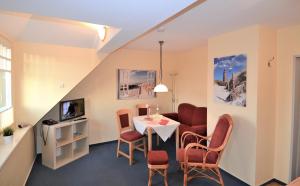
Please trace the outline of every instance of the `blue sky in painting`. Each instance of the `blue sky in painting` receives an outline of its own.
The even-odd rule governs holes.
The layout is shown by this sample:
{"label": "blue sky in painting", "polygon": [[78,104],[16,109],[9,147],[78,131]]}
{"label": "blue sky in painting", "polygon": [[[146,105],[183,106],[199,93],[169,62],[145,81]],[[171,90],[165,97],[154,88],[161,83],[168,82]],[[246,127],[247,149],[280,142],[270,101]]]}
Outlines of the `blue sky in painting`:
{"label": "blue sky in painting", "polygon": [[223,80],[223,72],[225,68],[227,71],[227,77],[229,77],[229,79],[232,75],[232,73],[237,73],[246,70],[247,56],[244,54],[239,54],[241,55],[236,55],[223,57],[219,58],[214,58],[214,80]]}
{"label": "blue sky in painting", "polygon": [[[138,83],[146,82],[147,80],[147,76],[148,78],[147,74],[149,71],[136,70],[132,70],[130,74],[130,77],[131,83],[135,84]],[[155,79],[155,71],[151,71],[153,74],[151,78],[151,80],[149,79],[151,81],[153,81],[154,83]]]}

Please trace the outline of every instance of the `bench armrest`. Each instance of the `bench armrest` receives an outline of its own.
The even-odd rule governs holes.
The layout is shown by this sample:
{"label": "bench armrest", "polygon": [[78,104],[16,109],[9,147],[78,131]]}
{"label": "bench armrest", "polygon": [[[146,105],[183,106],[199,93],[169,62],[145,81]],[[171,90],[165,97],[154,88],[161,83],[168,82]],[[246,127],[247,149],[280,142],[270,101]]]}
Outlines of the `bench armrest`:
{"label": "bench armrest", "polygon": [[174,113],[176,112],[172,113],[167,113],[161,114],[164,116],[173,120],[178,121],[178,113]]}

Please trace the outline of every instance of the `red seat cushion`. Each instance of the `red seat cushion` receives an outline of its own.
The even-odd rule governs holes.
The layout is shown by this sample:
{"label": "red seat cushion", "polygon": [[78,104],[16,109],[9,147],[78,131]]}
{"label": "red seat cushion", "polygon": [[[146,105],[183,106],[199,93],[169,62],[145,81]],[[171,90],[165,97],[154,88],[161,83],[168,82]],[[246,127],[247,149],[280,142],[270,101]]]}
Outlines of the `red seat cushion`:
{"label": "red seat cushion", "polygon": [[[195,149],[191,148],[193,149],[189,149],[187,154],[188,158],[188,162],[197,163],[203,163],[203,158],[207,152],[206,150],[202,149]],[[181,148],[177,150],[177,155],[179,162],[184,162],[184,150],[185,149]],[[213,157],[215,156],[210,156],[210,154],[208,154],[206,161],[206,163],[216,163],[216,160],[218,160]]]}
{"label": "red seat cushion", "polygon": [[[180,124],[179,129],[179,134],[181,137],[183,133],[187,131],[196,133],[197,134],[204,136],[206,136],[206,127],[207,129],[206,125],[199,125],[189,126],[184,124]],[[186,137],[184,143],[185,141],[185,145],[189,144],[190,143],[195,143],[197,142],[197,138],[190,135]],[[200,144],[206,145],[206,140],[205,140]]]}
{"label": "red seat cushion", "polygon": [[192,131],[200,135],[205,136],[206,136],[207,130],[207,126],[205,125],[194,125],[190,128],[192,128]]}
{"label": "red seat cushion", "polygon": [[134,141],[139,139],[143,137],[144,136],[139,133],[140,132],[134,131],[129,131],[121,134],[121,138],[128,141]]}
{"label": "red seat cushion", "polygon": [[184,132],[188,131],[192,131],[192,128],[188,125],[184,124],[180,124],[179,127],[179,135],[181,136]]}
{"label": "red seat cushion", "polygon": [[193,132],[197,134],[199,134],[205,136],[206,136],[206,130],[207,126],[205,125],[197,125],[191,126],[184,124],[180,124],[179,128],[179,132],[180,136],[185,132],[188,131]]}
{"label": "red seat cushion", "polygon": [[153,165],[163,165],[168,164],[168,155],[166,151],[165,151],[159,150],[161,151],[149,151],[148,154],[148,164]]}

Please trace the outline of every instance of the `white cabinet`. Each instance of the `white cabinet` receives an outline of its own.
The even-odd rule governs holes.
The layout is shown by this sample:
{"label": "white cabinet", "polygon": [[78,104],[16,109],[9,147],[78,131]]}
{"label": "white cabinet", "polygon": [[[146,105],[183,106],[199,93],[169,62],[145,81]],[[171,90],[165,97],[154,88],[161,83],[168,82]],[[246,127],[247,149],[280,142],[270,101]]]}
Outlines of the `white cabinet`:
{"label": "white cabinet", "polygon": [[43,125],[44,139],[47,143],[42,145],[42,164],[50,168],[56,169],[81,157],[89,153],[88,130],[88,126],[87,119],[83,119],[85,120],[69,121],[61,122],[57,124],[48,126],[49,125]]}

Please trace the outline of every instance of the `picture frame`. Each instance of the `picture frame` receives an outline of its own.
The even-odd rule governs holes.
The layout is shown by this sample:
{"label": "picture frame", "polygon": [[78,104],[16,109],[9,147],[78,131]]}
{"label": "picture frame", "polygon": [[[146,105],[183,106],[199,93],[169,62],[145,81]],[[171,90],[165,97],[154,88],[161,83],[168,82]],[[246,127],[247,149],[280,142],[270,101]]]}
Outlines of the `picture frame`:
{"label": "picture frame", "polygon": [[154,70],[138,70],[122,69],[118,69],[118,92],[117,90],[118,98],[119,100],[123,100],[142,99],[146,99],[155,98],[156,96],[155,92],[153,90],[156,84],[156,71]]}
{"label": "picture frame", "polygon": [[214,58],[214,94],[213,96],[215,101],[227,104],[238,106],[246,107],[247,103],[246,104],[247,78],[247,54],[238,54],[240,55],[235,55],[222,57],[218,58]]}

